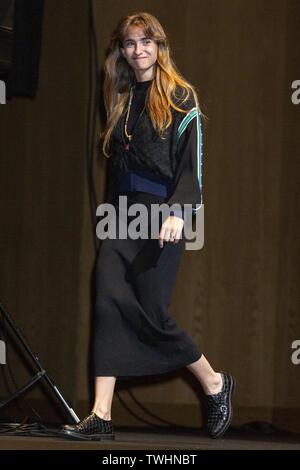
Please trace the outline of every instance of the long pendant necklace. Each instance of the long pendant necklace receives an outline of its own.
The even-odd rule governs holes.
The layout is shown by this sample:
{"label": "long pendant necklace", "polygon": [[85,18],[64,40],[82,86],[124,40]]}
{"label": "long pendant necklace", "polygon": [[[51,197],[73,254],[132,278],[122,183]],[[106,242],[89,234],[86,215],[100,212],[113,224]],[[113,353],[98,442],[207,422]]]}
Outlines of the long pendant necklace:
{"label": "long pendant necklace", "polygon": [[145,109],[145,105],[143,108],[137,119],[133,129],[132,130],[130,135],[128,132],[128,122],[131,106],[133,94],[133,88],[135,87],[131,87],[130,92],[129,104],[128,107],[126,116],[124,129],[125,135],[127,138],[129,142],[127,143],[125,143],[124,148],[126,152],[129,151],[130,145],[131,139],[132,141],[133,132],[135,128]]}

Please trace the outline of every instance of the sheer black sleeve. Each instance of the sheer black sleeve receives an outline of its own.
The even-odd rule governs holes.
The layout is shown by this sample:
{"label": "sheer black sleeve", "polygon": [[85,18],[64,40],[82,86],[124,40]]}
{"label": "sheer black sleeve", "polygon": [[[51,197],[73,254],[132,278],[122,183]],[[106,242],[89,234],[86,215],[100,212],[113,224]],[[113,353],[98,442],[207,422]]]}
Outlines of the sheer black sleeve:
{"label": "sheer black sleeve", "polygon": [[173,193],[167,202],[169,206],[175,203],[181,204],[181,211],[174,210],[174,215],[183,216],[184,204],[192,204],[192,212],[194,215],[203,203],[202,186],[202,131],[200,111],[198,107],[194,106],[183,118],[180,123],[178,129],[178,144],[176,156],[177,160],[177,166],[174,183],[175,188]]}

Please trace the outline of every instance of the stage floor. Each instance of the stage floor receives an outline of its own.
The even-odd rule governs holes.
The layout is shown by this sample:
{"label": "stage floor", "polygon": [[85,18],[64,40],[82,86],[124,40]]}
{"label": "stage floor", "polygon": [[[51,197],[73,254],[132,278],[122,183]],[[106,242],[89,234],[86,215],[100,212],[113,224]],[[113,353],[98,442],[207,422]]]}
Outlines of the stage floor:
{"label": "stage floor", "polygon": [[132,430],[115,430],[115,441],[104,441],[94,442],[78,441],[57,437],[14,436],[10,435],[0,435],[0,450],[109,450],[209,450],[300,450],[300,437],[296,435],[281,435],[271,436],[229,432],[223,438],[215,439],[211,439],[203,434],[171,433],[165,434],[142,429],[136,429]]}

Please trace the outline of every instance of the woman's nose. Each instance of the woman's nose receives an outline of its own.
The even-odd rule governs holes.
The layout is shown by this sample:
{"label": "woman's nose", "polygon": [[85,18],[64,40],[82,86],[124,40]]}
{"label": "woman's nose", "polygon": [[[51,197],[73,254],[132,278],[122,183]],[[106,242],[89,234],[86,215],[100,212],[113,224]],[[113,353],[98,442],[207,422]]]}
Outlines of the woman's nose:
{"label": "woman's nose", "polygon": [[138,54],[140,53],[142,49],[142,45],[139,43],[136,44],[135,53]]}

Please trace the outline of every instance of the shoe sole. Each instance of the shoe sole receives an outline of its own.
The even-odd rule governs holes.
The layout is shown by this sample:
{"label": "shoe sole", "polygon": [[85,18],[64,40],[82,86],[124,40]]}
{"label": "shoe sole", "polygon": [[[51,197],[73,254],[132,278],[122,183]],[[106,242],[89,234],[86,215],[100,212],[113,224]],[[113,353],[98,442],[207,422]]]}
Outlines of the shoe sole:
{"label": "shoe sole", "polygon": [[211,435],[210,437],[212,438],[216,438],[220,437],[225,433],[229,426],[232,420],[233,415],[232,406],[232,402],[231,404],[233,394],[235,391],[236,386],[236,382],[234,377],[230,375],[231,379],[230,389],[229,394],[230,394],[229,405],[229,416],[226,424],[222,430],[220,431],[215,435]]}
{"label": "shoe sole", "polygon": [[83,434],[77,433],[73,431],[64,430],[59,433],[65,436],[74,439],[88,441],[112,440],[115,440],[115,435],[113,434],[103,434],[105,433],[97,434]]}

